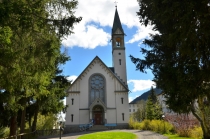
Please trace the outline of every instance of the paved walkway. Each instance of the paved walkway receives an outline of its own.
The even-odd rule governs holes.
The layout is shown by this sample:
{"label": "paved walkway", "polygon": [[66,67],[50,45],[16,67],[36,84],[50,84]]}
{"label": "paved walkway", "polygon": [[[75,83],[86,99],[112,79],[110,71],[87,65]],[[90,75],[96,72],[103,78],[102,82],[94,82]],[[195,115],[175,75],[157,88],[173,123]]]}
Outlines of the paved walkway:
{"label": "paved walkway", "polygon": [[[157,133],[156,133],[149,131],[133,130],[110,130],[106,131],[102,131],[105,132],[112,132],[116,131],[117,133],[117,131],[128,132],[136,134],[138,137],[138,139],[168,139],[168,138],[164,136]],[[62,139],[76,139],[81,136],[87,134],[94,133],[90,131],[88,131],[84,132],[86,131],[82,132],[74,133],[66,134],[62,135]],[[57,137],[41,137],[38,139],[59,139],[59,136],[55,136]]]}

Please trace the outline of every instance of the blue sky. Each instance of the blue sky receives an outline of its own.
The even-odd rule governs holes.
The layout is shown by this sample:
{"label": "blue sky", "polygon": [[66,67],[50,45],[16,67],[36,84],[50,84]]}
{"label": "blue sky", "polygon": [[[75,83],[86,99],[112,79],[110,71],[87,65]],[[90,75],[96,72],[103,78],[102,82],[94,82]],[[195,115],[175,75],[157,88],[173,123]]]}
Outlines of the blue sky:
{"label": "blue sky", "polygon": [[[111,29],[113,24],[115,9],[115,5],[114,0],[90,0],[86,1],[78,0],[79,2],[78,8],[74,11],[76,16],[82,16],[83,20],[79,24],[75,25],[74,34],[67,37],[63,40],[62,45],[67,51],[67,53],[72,59],[62,66],[63,72],[64,75],[69,76],[68,80],[75,80],[76,77],[80,75],[80,74],[93,59],[95,56],[99,56],[102,61],[109,67],[112,67],[112,58],[111,41],[110,43],[111,35]],[[130,60],[129,55],[141,58],[143,57],[140,51],[140,47],[144,47],[141,43],[144,38],[149,37],[149,33],[154,33],[149,25],[146,29],[146,27],[141,25],[138,20],[139,20],[136,14],[139,8],[137,0],[118,0],[117,8],[124,31],[126,35],[125,37],[127,70],[127,76],[129,88],[131,92],[129,95],[129,100],[132,100],[146,91],[149,90],[154,83],[150,80],[154,79],[152,73],[148,70],[147,74],[136,71],[135,66]]]}

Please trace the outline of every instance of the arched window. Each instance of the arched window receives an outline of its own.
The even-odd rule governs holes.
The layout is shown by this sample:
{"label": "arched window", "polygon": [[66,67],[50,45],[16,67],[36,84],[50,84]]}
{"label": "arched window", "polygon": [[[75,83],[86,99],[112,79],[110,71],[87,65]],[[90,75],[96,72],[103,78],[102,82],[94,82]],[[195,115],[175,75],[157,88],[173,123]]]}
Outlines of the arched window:
{"label": "arched window", "polygon": [[104,103],[105,101],[105,79],[100,75],[97,74],[92,76],[91,77],[89,81],[90,81],[90,104],[97,98],[100,98]]}
{"label": "arched window", "polygon": [[116,38],[116,47],[120,47],[121,46],[120,42],[121,44],[121,38]]}

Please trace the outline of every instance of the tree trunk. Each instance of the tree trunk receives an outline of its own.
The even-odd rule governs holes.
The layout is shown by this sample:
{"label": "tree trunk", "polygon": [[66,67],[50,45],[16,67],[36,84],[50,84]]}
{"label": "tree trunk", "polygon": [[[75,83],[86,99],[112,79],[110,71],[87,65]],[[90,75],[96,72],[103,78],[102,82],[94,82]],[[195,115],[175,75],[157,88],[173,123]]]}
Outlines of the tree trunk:
{"label": "tree trunk", "polygon": [[25,106],[23,111],[22,109],[21,119],[20,132],[20,133],[24,133],[25,127],[25,118],[26,112],[26,108]]}
{"label": "tree trunk", "polygon": [[[207,117],[210,116],[206,113],[209,113],[205,111],[205,105],[203,103],[203,97],[199,97],[197,103],[198,101],[198,107],[196,108],[198,108],[196,111],[195,106],[192,106],[192,112],[193,114],[199,121],[200,122],[203,133],[203,139],[210,139],[210,126],[208,124],[210,121],[210,119]],[[196,112],[199,111],[198,113]]]}
{"label": "tree trunk", "polygon": [[36,104],[37,102],[34,114],[34,119],[32,125],[32,132],[36,131],[36,127],[38,115],[39,109],[39,104],[37,103],[39,103],[38,100],[37,100]]}
{"label": "tree trunk", "polygon": [[31,114],[29,112],[29,127],[30,131],[32,131],[31,120]]}
{"label": "tree trunk", "polygon": [[17,125],[17,116],[15,115],[11,117],[10,122],[10,136],[12,136],[16,135]]}

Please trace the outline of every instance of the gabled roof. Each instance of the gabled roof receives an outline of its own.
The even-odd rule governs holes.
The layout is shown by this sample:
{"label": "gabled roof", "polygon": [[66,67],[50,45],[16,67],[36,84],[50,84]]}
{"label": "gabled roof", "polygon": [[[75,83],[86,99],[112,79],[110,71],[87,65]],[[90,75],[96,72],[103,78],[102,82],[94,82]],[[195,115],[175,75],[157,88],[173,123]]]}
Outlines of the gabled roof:
{"label": "gabled roof", "polygon": [[121,23],[118,13],[117,8],[116,9],[114,19],[112,30],[112,34],[114,34],[118,28],[124,35],[124,33]]}
{"label": "gabled roof", "polygon": [[[112,67],[111,69],[105,65],[105,64],[97,55],[90,63],[82,72],[72,84],[69,88],[71,88],[71,86],[73,86],[80,78],[83,74],[93,62],[97,59],[101,62],[108,71],[119,81],[121,85],[125,87],[126,91],[129,91],[128,86],[124,84],[122,80],[120,79],[119,78],[116,74],[112,72]],[[70,89],[67,89],[67,93],[68,91]]]}

